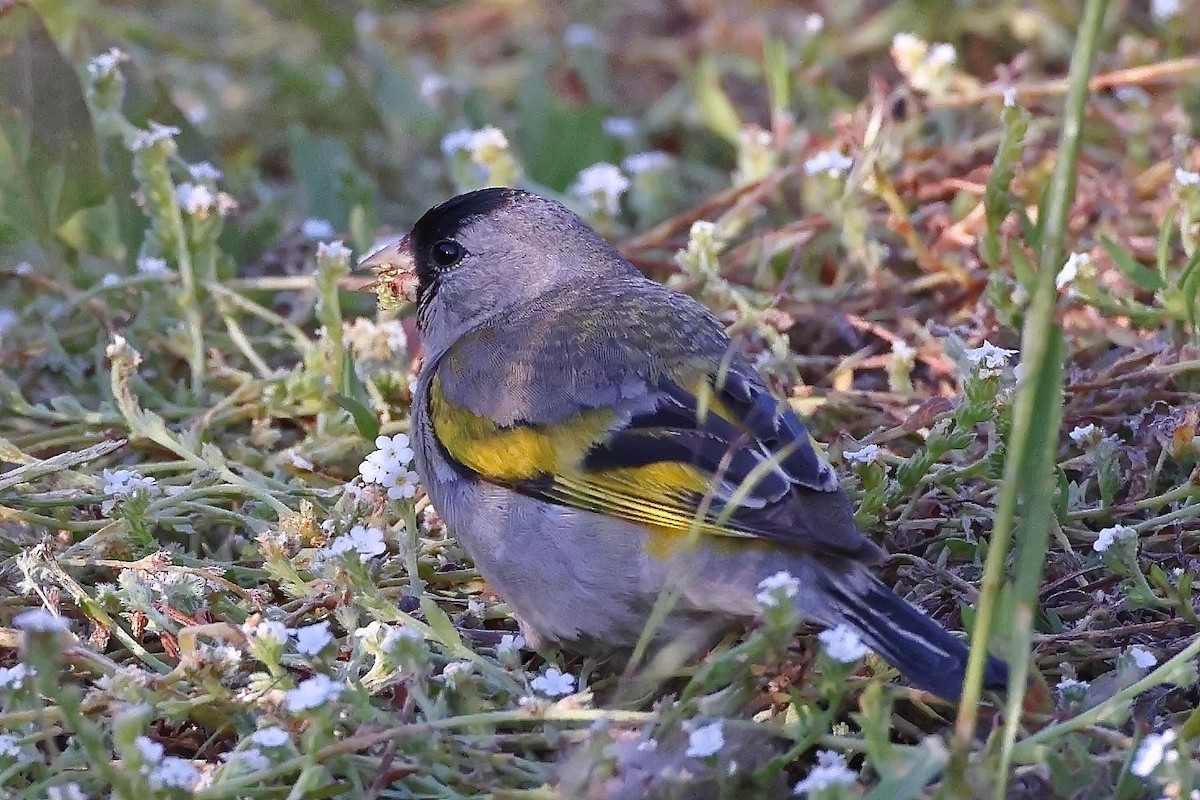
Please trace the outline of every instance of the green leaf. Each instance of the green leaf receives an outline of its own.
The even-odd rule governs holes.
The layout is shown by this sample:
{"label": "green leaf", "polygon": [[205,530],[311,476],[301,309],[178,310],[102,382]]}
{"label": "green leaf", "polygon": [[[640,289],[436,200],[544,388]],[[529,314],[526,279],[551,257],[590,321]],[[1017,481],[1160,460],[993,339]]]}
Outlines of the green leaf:
{"label": "green leaf", "polygon": [[700,62],[693,81],[693,90],[701,119],[707,127],[734,145],[742,128],[742,121],[736,109],[721,85],[721,75],[715,59],[707,54]]}
{"label": "green leaf", "polygon": [[1150,291],[1158,291],[1166,285],[1164,280],[1158,273],[1136,261],[1131,254],[1120,247],[1108,237],[1101,237],[1101,244],[1119,270],[1138,286],[1143,289]]}
{"label": "green leaf", "polygon": [[0,188],[0,228],[5,239],[34,239],[50,253],[63,250],[59,228],[81,210],[104,203],[108,196],[108,183],[102,170],[92,122],[75,69],[62,56],[39,17],[27,7],[19,6],[0,15]]}
{"label": "green leaf", "polygon": [[881,778],[880,782],[865,796],[865,800],[905,800],[918,796],[924,787],[942,771],[950,757],[944,743],[936,737],[926,737],[917,747],[903,748],[895,748],[895,752],[903,755],[889,773]]}
{"label": "green leaf", "polygon": [[421,596],[420,607],[426,620],[443,645],[452,651],[459,650],[464,647],[462,640],[449,617],[432,599],[429,595],[425,594]]}
{"label": "green leaf", "polygon": [[334,395],[332,399],[335,404],[350,413],[356,427],[362,436],[369,441],[373,441],[380,434],[380,426],[375,416],[370,409],[354,398],[339,393]]}

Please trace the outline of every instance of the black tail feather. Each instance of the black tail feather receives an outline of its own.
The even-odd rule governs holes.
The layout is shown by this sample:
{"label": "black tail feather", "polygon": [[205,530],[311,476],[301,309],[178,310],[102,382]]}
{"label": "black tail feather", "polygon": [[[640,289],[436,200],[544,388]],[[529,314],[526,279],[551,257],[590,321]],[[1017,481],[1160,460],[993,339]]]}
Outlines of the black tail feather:
{"label": "black tail feather", "polygon": [[[961,696],[969,650],[965,644],[937,623],[872,577],[864,587],[839,583],[830,587],[833,598],[839,607],[844,622],[856,630],[870,648],[894,666],[914,685],[948,700],[957,701]],[[984,670],[984,688],[999,690],[1007,685],[1008,673],[1006,664],[989,655]]]}

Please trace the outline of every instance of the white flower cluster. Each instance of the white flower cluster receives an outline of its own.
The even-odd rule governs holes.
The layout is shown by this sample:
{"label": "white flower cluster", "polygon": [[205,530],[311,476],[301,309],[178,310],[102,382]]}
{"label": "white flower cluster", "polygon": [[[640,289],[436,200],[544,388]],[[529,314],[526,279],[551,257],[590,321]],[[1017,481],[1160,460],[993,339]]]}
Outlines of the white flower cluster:
{"label": "white flower cluster", "polygon": [[857,661],[867,653],[868,649],[854,630],[845,624],[840,624],[832,628],[823,631],[817,636],[828,656],[835,661],[848,664]]}
{"label": "white flower cluster", "polygon": [[1174,745],[1178,734],[1172,729],[1168,729],[1162,732],[1147,735],[1140,744],[1130,768],[1130,772],[1137,777],[1148,777],[1163,764],[1170,764],[1176,762],[1180,756],[1178,750]]}
{"label": "white flower cluster", "polygon": [[206,181],[215,182],[221,180],[223,176],[222,171],[206,160],[188,165],[187,169],[190,176],[196,181]]}
{"label": "white flower cluster", "polygon": [[952,45],[945,43],[931,45],[915,35],[908,33],[898,33],[893,38],[890,53],[898,69],[912,87],[919,92],[934,94],[944,91],[948,87],[952,73],[951,69],[957,60],[957,53]]}
{"label": "white flower cluster", "polygon": [[163,745],[143,735],[136,738],[135,745],[147,763],[141,768],[152,787],[158,789],[175,788],[190,792],[200,784],[201,775],[191,761],[173,756],[166,756]]}
{"label": "white flower cluster", "polygon": [[1175,182],[1182,187],[1200,186],[1200,171],[1191,171],[1187,170],[1182,167],[1177,167],[1174,173]]}
{"label": "white flower cluster", "polygon": [[129,56],[118,48],[112,47],[107,52],[96,56],[89,60],[87,70],[89,76],[98,79],[109,77],[116,71],[118,65],[129,60]]}
{"label": "white flower cluster", "polygon": [[385,360],[395,355],[406,352],[408,345],[407,336],[400,320],[388,320],[377,323],[367,318],[359,317],[352,323],[343,323],[343,338],[350,347],[358,360],[365,359]]}
{"label": "white flower cluster", "polygon": [[1102,529],[1097,536],[1092,548],[1097,552],[1102,552],[1106,551],[1119,541],[1128,539],[1132,539],[1136,537],[1136,530],[1128,526],[1115,526]]}
{"label": "white flower cluster", "polygon": [[1089,443],[1093,443],[1101,438],[1101,432],[1094,423],[1090,423],[1084,426],[1076,426],[1069,432],[1068,436],[1074,443],[1082,445]]}
{"label": "white flower cluster", "polygon": [[169,269],[168,265],[165,259],[156,257],[148,257],[144,256],[136,259],[136,268],[139,273],[147,275],[159,275],[167,273]]}
{"label": "white flower cluster", "polygon": [[139,131],[130,138],[127,145],[131,152],[138,152],[163,142],[167,143],[169,153],[175,151],[174,137],[180,133],[180,129],[174,126],[164,125],[150,120],[147,130]]}
{"label": "white flower cluster", "polygon": [[821,151],[808,158],[804,164],[805,174],[810,176],[819,175],[826,175],[832,178],[837,178],[848,172],[854,163],[852,159],[838,151],[829,149]]}
{"label": "white flower cluster", "polygon": [[638,133],[638,124],[635,119],[628,117],[607,117],[601,123],[601,129],[607,135],[613,138],[621,140],[630,140],[635,138]]}
{"label": "white flower cluster", "polygon": [[583,169],[578,175],[570,189],[571,193],[585,205],[590,212],[614,216],[620,212],[620,199],[630,186],[630,181],[617,166],[606,162],[600,162]]}
{"label": "white flower cluster", "polygon": [[985,340],[980,347],[968,349],[964,352],[964,356],[971,365],[975,367],[980,377],[989,377],[998,376],[1012,357],[1016,355],[1016,351],[998,347]]}
{"label": "white flower cluster", "polygon": [[499,129],[493,126],[486,126],[478,130],[464,129],[456,130],[444,136],[441,142],[441,151],[448,157],[460,152],[466,152],[476,164],[485,165],[489,157],[498,152],[507,151],[509,145],[505,134]]}
{"label": "white flower cluster", "polygon": [[848,786],[855,783],[856,779],[855,773],[849,769],[843,756],[835,751],[822,750],[816,753],[817,763],[807,776],[794,787],[794,794],[801,796],[818,792],[836,786]]}
{"label": "white flower cluster", "polygon": [[10,734],[0,734],[0,757],[17,758],[21,757],[21,750],[18,738]]}
{"label": "white flower cluster", "polygon": [[376,438],[375,443],[377,450],[369,454],[359,467],[359,474],[365,483],[376,484],[385,488],[389,499],[411,499],[415,494],[419,479],[418,473],[410,469],[414,456],[408,435],[397,434],[391,437],[381,436]]}
{"label": "white flower cluster", "polygon": [[756,596],[757,601],[763,608],[772,608],[786,603],[796,596],[799,588],[799,581],[787,571],[780,571],[759,581],[758,587],[759,591]]}
{"label": "white flower cluster", "polygon": [[315,240],[319,240],[332,239],[336,234],[332,223],[325,219],[311,218],[304,221],[301,226],[301,233],[304,237]]}
{"label": "white flower cluster", "polygon": [[334,240],[319,242],[317,249],[317,257],[318,261],[331,260],[337,261],[348,260],[351,255],[351,250],[340,240]]}
{"label": "white flower cluster", "polygon": [[268,727],[257,730],[249,736],[250,741],[257,746],[269,748],[281,747],[288,743],[290,737],[287,731],[279,727]]}
{"label": "white flower cluster", "polygon": [[355,524],[349,532],[335,539],[318,554],[323,559],[334,558],[343,554],[353,552],[357,553],[360,562],[365,563],[371,559],[386,552],[386,546],[382,529]]}
{"label": "white flower cluster", "polygon": [[0,667],[0,690],[15,690],[21,687],[24,682],[36,674],[34,669],[23,663],[20,663],[12,667]]}
{"label": "white flower cluster", "polygon": [[101,474],[104,481],[103,492],[109,498],[102,502],[101,509],[105,516],[111,515],[116,503],[125,499],[136,492],[143,491],[152,496],[157,494],[160,490],[154,477],[143,476],[136,471],[125,469],[104,469]]}
{"label": "white flower cluster", "polygon": [[60,616],[55,614],[44,608],[37,608],[22,612],[15,617],[13,621],[14,627],[22,631],[49,633],[68,630],[69,626],[67,620]]}
{"label": "white flower cluster", "polygon": [[218,216],[226,216],[237,208],[237,202],[233,197],[224,192],[215,192],[203,183],[184,182],[178,185],[175,192],[177,201],[184,212],[198,219],[205,219],[215,211]]}
{"label": "white flower cluster", "polygon": [[723,722],[719,720],[705,725],[691,727],[689,731],[688,746],[685,752],[685,756],[691,758],[708,758],[718,753],[723,747],[725,743],[723,732]]}
{"label": "white flower cluster", "polygon": [[10,307],[0,307],[0,334],[15,325],[20,320],[20,314]]}
{"label": "white flower cluster", "polygon": [[317,708],[339,697],[344,689],[344,685],[323,674],[317,674],[301,682],[295,688],[286,692],[284,696],[285,706],[294,713],[300,712]]}
{"label": "white flower cluster", "polygon": [[1166,22],[1170,19],[1179,14],[1182,8],[1181,0],[1151,0],[1151,15],[1153,19],[1161,24]]}
{"label": "white flower cluster", "polygon": [[665,171],[673,166],[674,160],[672,156],[662,151],[653,150],[644,152],[635,153],[628,156],[622,161],[622,168],[628,173],[635,176],[649,173]]}

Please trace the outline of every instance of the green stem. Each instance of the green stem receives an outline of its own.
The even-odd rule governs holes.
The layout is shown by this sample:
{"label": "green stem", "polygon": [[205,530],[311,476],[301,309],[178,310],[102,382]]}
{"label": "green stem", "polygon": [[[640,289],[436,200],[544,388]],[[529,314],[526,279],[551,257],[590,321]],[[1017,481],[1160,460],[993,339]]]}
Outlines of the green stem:
{"label": "green stem", "polygon": [[1013,415],[1012,434],[972,637],[972,645],[956,725],[947,785],[949,792],[966,792],[965,773],[977,722],[988,643],[999,602],[1019,500],[1024,516],[1016,576],[1015,609],[1010,635],[1008,695],[1006,721],[993,790],[994,798],[1004,798],[1025,689],[1037,598],[1052,513],[1052,471],[1062,410],[1064,343],[1055,317],[1057,293],[1054,280],[1060,266],[1069,213],[1074,197],[1082,121],[1089,90],[1088,83],[1108,0],[1087,0],[1071,64],[1058,157],[1048,197],[1036,287],[1022,336],[1022,360],[1028,375],[1018,389]]}

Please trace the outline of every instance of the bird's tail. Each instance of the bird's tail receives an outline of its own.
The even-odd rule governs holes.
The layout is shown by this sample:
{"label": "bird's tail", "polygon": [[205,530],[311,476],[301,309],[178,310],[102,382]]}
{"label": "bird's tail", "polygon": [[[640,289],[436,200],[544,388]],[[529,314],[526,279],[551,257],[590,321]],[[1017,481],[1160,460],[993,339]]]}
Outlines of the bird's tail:
{"label": "bird's tail", "polygon": [[[948,700],[956,701],[961,695],[969,652],[968,647],[940,625],[893,592],[872,576],[860,572],[852,581],[831,581],[827,588],[844,622],[856,630],[870,648],[895,667],[914,685]],[[1007,683],[1007,665],[989,655],[985,664],[983,683],[987,689],[1003,689]]]}

